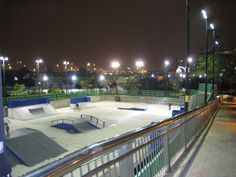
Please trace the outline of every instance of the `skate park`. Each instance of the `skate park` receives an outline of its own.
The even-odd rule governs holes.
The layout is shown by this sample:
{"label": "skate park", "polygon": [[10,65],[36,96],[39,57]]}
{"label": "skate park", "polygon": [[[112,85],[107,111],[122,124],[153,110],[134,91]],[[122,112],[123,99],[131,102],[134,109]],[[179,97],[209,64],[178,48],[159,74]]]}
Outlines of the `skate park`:
{"label": "skate park", "polygon": [[[152,123],[160,122],[168,118],[172,117],[172,110],[180,110],[180,103],[183,98],[141,97],[125,96],[121,97],[121,102],[114,101],[114,96],[107,96],[84,97],[68,100],[63,100],[64,104],[60,99],[60,105],[55,103],[50,104],[50,99],[38,99],[27,101],[17,101],[9,103],[8,116],[8,120],[10,120],[10,135],[7,139],[8,154],[11,154],[10,160],[13,166],[13,175],[20,174],[22,175],[49,162],[76,151],[88,145],[117,136]],[[51,151],[47,147],[52,147],[59,150],[54,153],[55,154],[41,155],[43,158],[39,159],[32,157],[35,153],[32,147],[38,147],[38,153],[45,154],[46,151]],[[40,141],[45,144],[54,144],[44,148],[40,144],[28,145],[27,141],[34,141],[34,138],[41,137]],[[27,147],[25,151],[29,153],[19,151],[14,142],[18,142]],[[173,103],[170,111],[168,104]],[[58,105],[54,109],[53,105]],[[21,136],[16,136],[17,134],[23,135]],[[17,158],[13,157],[17,154]],[[28,160],[27,156],[31,156]]]}

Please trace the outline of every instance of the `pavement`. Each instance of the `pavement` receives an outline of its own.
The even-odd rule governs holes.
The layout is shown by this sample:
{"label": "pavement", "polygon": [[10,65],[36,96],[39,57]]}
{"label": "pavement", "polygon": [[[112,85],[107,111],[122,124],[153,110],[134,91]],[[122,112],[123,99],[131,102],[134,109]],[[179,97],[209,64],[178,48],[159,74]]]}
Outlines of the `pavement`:
{"label": "pavement", "polygon": [[236,104],[228,103],[224,104],[216,116],[213,124],[198,152],[193,162],[185,176],[190,177],[236,177]]}

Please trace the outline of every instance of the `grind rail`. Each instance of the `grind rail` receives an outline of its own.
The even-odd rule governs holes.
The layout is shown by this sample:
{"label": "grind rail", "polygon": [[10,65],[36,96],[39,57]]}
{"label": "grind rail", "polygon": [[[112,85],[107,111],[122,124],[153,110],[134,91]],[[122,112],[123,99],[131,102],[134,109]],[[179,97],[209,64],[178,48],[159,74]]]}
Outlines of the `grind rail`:
{"label": "grind rail", "polygon": [[25,175],[25,177],[40,177],[44,176],[57,177],[114,177],[140,177],[163,176],[167,174],[180,158],[183,154],[191,145],[195,139],[203,130],[212,118],[214,114],[218,109],[220,105],[218,100],[213,100],[207,105],[181,115],[171,118],[159,123],[153,123],[147,126],[140,128],[134,130],[119,136],[90,145],[80,150],[62,158],[52,163],[35,170]]}

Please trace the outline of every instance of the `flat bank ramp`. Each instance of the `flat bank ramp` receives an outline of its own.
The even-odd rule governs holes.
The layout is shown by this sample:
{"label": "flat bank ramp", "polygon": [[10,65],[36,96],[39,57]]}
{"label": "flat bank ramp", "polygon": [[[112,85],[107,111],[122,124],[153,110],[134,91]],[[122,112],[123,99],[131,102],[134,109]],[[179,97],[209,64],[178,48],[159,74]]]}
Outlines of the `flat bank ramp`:
{"label": "flat bank ramp", "polygon": [[[11,136],[8,138],[6,140],[7,147],[11,154],[15,156],[15,158],[25,165],[30,166],[30,167],[35,165],[46,160],[57,156],[67,151],[59,145],[57,143],[41,132],[36,130],[27,128],[22,128],[24,129],[19,129],[11,132]],[[11,160],[14,157],[10,157]]]}
{"label": "flat bank ramp", "polygon": [[72,120],[70,119],[60,119],[52,121],[52,127],[59,128],[59,129],[63,129],[70,133],[77,133],[86,132],[97,129],[99,128],[97,127],[85,120],[81,118],[81,119]]}

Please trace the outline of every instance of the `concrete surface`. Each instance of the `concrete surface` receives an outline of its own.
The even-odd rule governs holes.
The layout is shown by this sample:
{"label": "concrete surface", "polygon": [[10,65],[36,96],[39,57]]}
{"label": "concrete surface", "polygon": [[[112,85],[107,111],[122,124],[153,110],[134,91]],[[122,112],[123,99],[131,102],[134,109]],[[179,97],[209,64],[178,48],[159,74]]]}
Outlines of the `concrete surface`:
{"label": "concrete surface", "polygon": [[216,116],[215,120],[201,147],[195,159],[186,176],[189,177],[235,177],[236,175],[236,116],[236,106],[234,102],[234,104],[226,103],[221,109]]}

